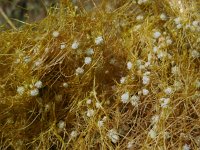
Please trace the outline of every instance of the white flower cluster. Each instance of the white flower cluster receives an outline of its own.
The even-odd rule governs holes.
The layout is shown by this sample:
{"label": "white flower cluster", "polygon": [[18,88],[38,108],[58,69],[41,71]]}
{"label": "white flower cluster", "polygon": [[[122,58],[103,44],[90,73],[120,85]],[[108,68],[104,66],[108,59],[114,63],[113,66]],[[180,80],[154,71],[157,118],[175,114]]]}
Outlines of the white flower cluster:
{"label": "white flower cluster", "polygon": [[156,124],[159,120],[159,115],[154,115],[151,120],[152,124]]}
{"label": "white flower cluster", "polygon": [[160,102],[162,108],[167,108],[169,104],[170,100],[169,98],[162,98],[161,97]]}
{"label": "white flower cluster", "polygon": [[192,50],[191,52],[191,56],[195,59],[200,57],[200,55],[199,51],[195,50]]}
{"label": "white flower cluster", "polygon": [[100,102],[96,102],[95,105],[97,109],[98,107],[98,109],[102,107]]}
{"label": "white flower cluster", "polygon": [[59,32],[58,31],[54,31],[52,34],[53,37],[56,38],[59,36]]}
{"label": "white flower cluster", "polygon": [[92,55],[94,54],[94,50],[92,48],[88,48],[90,49],[87,49],[85,53],[87,54],[85,55],[89,55],[87,56]]}
{"label": "white flower cluster", "polygon": [[130,102],[133,106],[138,107],[140,99],[140,97],[135,95],[134,95],[130,98]]}
{"label": "white flower cluster", "polygon": [[36,87],[34,90],[33,88],[30,92],[30,95],[33,96],[37,96],[39,93],[39,91]]}
{"label": "white flower cluster", "polygon": [[65,88],[68,88],[69,84],[68,86],[68,83],[64,82],[62,86]]}
{"label": "white flower cluster", "polygon": [[86,64],[90,64],[92,60],[92,58],[90,57],[85,57],[84,63]]}
{"label": "white flower cluster", "polygon": [[164,90],[165,94],[170,95],[174,92],[173,91],[171,87],[168,87]]}
{"label": "white flower cluster", "polygon": [[119,141],[119,137],[117,131],[114,129],[112,129],[108,131],[107,135],[109,138],[113,143],[117,143]]}
{"label": "white flower cluster", "polygon": [[129,149],[133,148],[133,145],[134,141],[132,140],[130,141],[129,141],[127,145],[127,149]]}
{"label": "white flower cluster", "polygon": [[87,112],[87,116],[90,117],[94,116],[95,111],[92,109],[88,109]]}
{"label": "white flower cluster", "polygon": [[176,28],[179,29],[181,29],[182,28],[181,19],[182,18],[178,17],[174,19],[175,25],[176,23]]}
{"label": "white flower cluster", "polygon": [[92,102],[92,100],[91,99],[87,99],[86,104],[90,105]]}
{"label": "white flower cluster", "polygon": [[61,43],[60,46],[61,51],[62,50],[66,48],[66,44],[65,43]]}
{"label": "white flower cluster", "polygon": [[127,69],[130,70],[133,66],[132,62],[129,61],[127,64]]}
{"label": "white flower cluster", "polygon": [[79,43],[76,39],[72,44],[71,48],[75,50],[76,49],[78,49],[79,45]]}
{"label": "white flower cluster", "polygon": [[84,69],[80,67],[79,66],[76,70],[76,75],[80,75],[84,73]]}
{"label": "white flower cluster", "polygon": [[149,76],[145,75],[144,75],[142,79],[144,85],[145,85],[149,84],[150,80]]}
{"label": "white flower cluster", "polygon": [[125,92],[125,93],[121,95],[121,99],[122,103],[129,103],[129,101],[132,105],[137,107],[139,103],[140,97],[136,95],[131,96],[130,98],[129,93],[130,92]]}
{"label": "white flower cluster", "polygon": [[60,129],[64,129],[66,125],[66,123],[62,120],[60,120],[57,125],[58,128]]}
{"label": "white flower cluster", "polygon": [[163,13],[160,15],[160,19],[164,21],[167,20],[167,17],[165,13]]}
{"label": "white flower cluster", "polygon": [[162,34],[158,31],[157,31],[153,33],[153,37],[156,39],[158,39],[161,35]]}
{"label": "white flower cluster", "polygon": [[105,122],[107,119],[106,115],[105,117],[104,115],[103,119],[98,121],[97,124],[99,128],[103,127]]}
{"label": "white flower cluster", "polygon": [[138,15],[136,18],[137,21],[142,21],[144,18],[144,16],[142,15]]}
{"label": "white flower cluster", "polygon": [[17,92],[19,95],[23,95],[25,90],[26,89],[22,86],[18,87],[17,88]]}
{"label": "white flower cluster", "polygon": [[171,72],[172,74],[177,75],[181,72],[180,71],[179,67],[175,66],[171,68]]}
{"label": "white flower cluster", "polygon": [[187,144],[186,144],[183,146],[183,150],[190,150],[191,149],[189,145]]}
{"label": "white flower cluster", "polygon": [[76,138],[78,135],[77,131],[72,131],[70,134],[71,138]]}
{"label": "white flower cluster", "polygon": [[124,84],[126,80],[126,77],[121,77],[120,82],[122,84]]}
{"label": "white flower cluster", "polygon": [[152,128],[149,132],[149,136],[153,139],[155,139],[157,136],[157,132],[153,129]]}
{"label": "white flower cluster", "polygon": [[37,96],[39,93],[39,89],[41,89],[43,85],[42,82],[43,81],[38,80],[40,81],[37,81],[34,85],[35,88],[30,91],[30,95],[33,96]]}
{"label": "white flower cluster", "polygon": [[42,85],[42,81],[37,81],[34,85],[35,87],[39,89],[42,88],[43,84]]}
{"label": "white flower cluster", "polygon": [[148,0],[138,0],[138,4],[141,5],[141,4],[145,4],[150,1]]}
{"label": "white flower cluster", "polygon": [[102,44],[103,42],[103,37],[101,36],[97,36],[99,37],[95,38],[95,44],[98,45]]}
{"label": "white flower cluster", "polygon": [[147,89],[143,89],[142,91],[143,95],[148,95],[149,94],[149,90]]}
{"label": "white flower cluster", "polygon": [[122,104],[123,103],[128,103],[129,101],[129,92],[124,93],[121,97]]}

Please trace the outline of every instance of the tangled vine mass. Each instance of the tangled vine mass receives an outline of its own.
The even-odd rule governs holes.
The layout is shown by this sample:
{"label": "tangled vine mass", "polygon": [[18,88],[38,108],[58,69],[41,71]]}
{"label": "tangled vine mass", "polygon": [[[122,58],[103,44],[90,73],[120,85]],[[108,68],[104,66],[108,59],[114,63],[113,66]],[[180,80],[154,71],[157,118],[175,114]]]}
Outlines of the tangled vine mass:
{"label": "tangled vine mass", "polygon": [[91,0],[91,7],[85,7],[79,3],[74,4],[67,0],[62,0],[50,9],[47,16],[43,20],[29,24],[25,24],[20,28],[2,31],[0,33],[0,149],[33,150],[37,149],[62,150],[71,149],[76,150],[122,150],[127,149],[136,150],[140,149],[151,150],[200,150],[200,12],[200,2],[196,0],[125,0],[101,1],[97,4]]}

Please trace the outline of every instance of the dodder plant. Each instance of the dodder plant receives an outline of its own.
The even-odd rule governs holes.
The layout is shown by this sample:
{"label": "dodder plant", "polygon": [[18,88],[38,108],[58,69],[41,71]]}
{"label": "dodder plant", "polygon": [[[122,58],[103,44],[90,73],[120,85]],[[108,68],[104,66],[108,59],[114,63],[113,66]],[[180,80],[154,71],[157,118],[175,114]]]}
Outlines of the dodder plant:
{"label": "dodder plant", "polygon": [[103,1],[96,5],[87,12],[83,5],[75,6],[67,1],[61,2],[60,6],[50,11],[48,17],[37,23],[24,26],[16,31],[0,32],[0,136],[0,143],[1,149],[108,149],[182,149],[186,150],[193,149],[199,149],[200,143],[200,82],[199,78],[200,72],[199,49],[200,40],[199,35],[200,29],[199,2],[195,1],[142,0],[136,1],[115,1],[111,2]]}

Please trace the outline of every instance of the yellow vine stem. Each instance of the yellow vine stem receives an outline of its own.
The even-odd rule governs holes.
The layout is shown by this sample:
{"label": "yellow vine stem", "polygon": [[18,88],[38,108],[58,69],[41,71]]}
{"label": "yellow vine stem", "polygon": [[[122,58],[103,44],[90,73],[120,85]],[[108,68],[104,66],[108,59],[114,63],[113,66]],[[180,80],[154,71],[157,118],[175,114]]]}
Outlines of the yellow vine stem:
{"label": "yellow vine stem", "polygon": [[12,29],[17,30],[17,29],[10,19],[9,19],[1,7],[0,8],[0,13],[2,16],[7,22],[11,27]]}

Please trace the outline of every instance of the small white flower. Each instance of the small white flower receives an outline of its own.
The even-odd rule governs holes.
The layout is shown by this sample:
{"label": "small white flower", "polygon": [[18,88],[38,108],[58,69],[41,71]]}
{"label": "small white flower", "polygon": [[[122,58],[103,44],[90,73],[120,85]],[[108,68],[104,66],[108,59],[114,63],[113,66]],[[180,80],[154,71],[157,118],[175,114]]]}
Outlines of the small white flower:
{"label": "small white flower", "polygon": [[134,95],[130,98],[130,102],[132,105],[137,107],[139,104],[140,97],[135,95]]}
{"label": "small white flower", "polygon": [[72,138],[78,137],[76,136],[78,135],[77,131],[72,131],[70,135]]}
{"label": "small white flower", "polygon": [[19,95],[23,95],[23,94],[25,90],[26,89],[22,86],[18,87],[17,88],[17,92]]}
{"label": "small white flower", "polygon": [[85,57],[84,63],[86,64],[90,64],[92,60],[91,57]]}
{"label": "small white flower", "polygon": [[138,15],[136,18],[137,21],[140,21],[144,19],[144,16],[142,15]]}
{"label": "small white flower", "polygon": [[36,67],[40,66],[42,64],[42,60],[36,60],[38,61],[34,61],[36,62],[34,63]]}
{"label": "small white flower", "polygon": [[89,55],[93,55],[94,54],[94,50],[91,48],[90,48],[86,50],[86,54]]}
{"label": "small white flower", "polygon": [[187,144],[186,144],[183,146],[183,150],[190,150],[191,149],[189,145]]}
{"label": "small white flower", "polygon": [[79,47],[79,43],[76,39],[72,44],[71,48],[73,49],[77,49]]}
{"label": "small white flower", "polygon": [[121,77],[120,82],[122,84],[124,84],[126,80],[126,77]]}
{"label": "small white flower", "polygon": [[177,29],[181,29],[182,28],[182,24],[178,24],[176,27]]}
{"label": "small white flower", "polygon": [[64,129],[66,125],[66,123],[62,120],[60,120],[57,125],[59,129]]}
{"label": "small white flower", "polygon": [[169,95],[172,94],[173,91],[171,87],[168,87],[164,90],[165,94]]}
{"label": "small white flower", "polygon": [[149,90],[145,89],[142,90],[143,95],[148,95],[149,94]]}
{"label": "small white flower", "polygon": [[133,66],[132,62],[129,61],[127,64],[127,68],[129,71],[132,67]]}
{"label": "small white flower", "polygon": [[114,129],[112,129],[108,131],[107,135],[109,138],[113,143],[117,143],[119,141],[119,137],[117,131]]}
{"label": "small white flower", "polygon": [[158,58],[161,59],[162,59],[162,58],[167,56],[167,53],[163,51],[159,51],[157,55]]}
{"label": "small white flower", "polygon": [[179,67],[175,66],[174,67],[173,66],[171,70],[172,74],[176,75],[180,72]]}
{"label": "small white flower", "polygon": [[191,56],[195,59],[200,57],[200,53],[196,50],[192,50],[191,52]]}
{"label": "small white flower", "polygon": [[178,17],[174,19],[175,24],[180,24],[181,19],[179,18],[181,17]]}
{"label": "small white flower", "polygon": [[151,74],[152,73],[148,71],[146,72],[142,75],[147,76]]}
{"label": "small white flower", "polygon": [[39,94],[39,90],[37,88],[32,90],[31,89],[30,94],[32,96],[37,96]]}
{"label": "small white flower", "polygon": [[200,22],[196,20],[197,21],[193,21],[192,24],[193,26],[198,27],[200,24]]}
{"label": "small white flower", "polygon": [[100,102],[96,102],[95,106],[97,107],[95,108],[100,108],[101,107],[101,103]]}
{"label": "small white flower", "polygon": [[154,31],[153,37],[156,39],[160,37],[161,35],[162,34],[158,31],[156,31],[155,33]]}
{"label": "small white flower", "polygon": [[79,75],[84,73],[84,69],[80,67],[79,66],[76,70],[76,75]]}
{"label": "small white flower", "polygon": [[158,122],[159,120],[159,115],[154,115],[151,120],[153,121],[151,121],[153,125],[154,124]]}
{"label": "small white flower", "polygon": [[101,119],[100,122],[99,120],[97,124],[100,129],[104,124],[104,123]]}
{"label": "small white flower", "polygon": [[161,98],[160,101],[161,107],[164,108],[168,107],[170,100],[169,98]]}
{"label": "small white flower", "polygon": [[60,46],[61,51],[62,50],[66,48],[66,44],[62,43]]}
{"label": "small white flower", "polygon": [[42,85],[42,81],[37,81],[34,85],[35,87],[39,89],[42,88],[43,84]]}
{"label": "small white flower", "polygon": [[63,85],[64,88],[67,88],[69,86],[68,83],[64,82]]}
{"label": "small white flower", "polygon": [[141,70],[145,69],[145,66],[144,65],[140,65],[139,68]]}
{"label": "small white flower", "polygon": [[167,45],[171,45],[173,42],[171,39],[167,39],[166,41]]}
{"label": "small white flower", "polygon": [[155,54],[158,50],[158,47],[156,46],[154,48],[153,46],[153,51]]}
{"label": "small white flower", "polygon": [[138,0],[138,3],[139,5],[147,3],[149,0]]}
{"label": "small white flower", "polygon": [[31,60],[30,56],[25,56],[24,58],[24,62],[27,63],[29,63]]}
{"label": "small white flower", "polygon": [[155,132],[152,128],[149,132],[149,136],[153,139],[155,139],[157,135],[156,130]]}
{"label": "small white flower", "polygon": [[124,93],[121,97],[121,101],[124,103],[128,103],[129,99],[129,92]]}
{"label": "small white flower", "polygon": [[59,32],[57,31],[55,31],[52,33],[53,37],[57,38],[59,36]]}
{"label": "small white flower", "polygon": [[105,115],[102,120],[104,123],[107,119],[107,117]]}
{"label": "small white flower", "polygon": [[170,138],[170,133],[166,131],[164,133],[165,138],[168,139]]}
{"label": "small white flower", "polygon": [[88,109],[87,114],[88,117],[92,117],[94,114],[94,110],[92,109]]}
{"label": "small white flower", "polygon": [[144,75],[142,79],[143,81],[144,86],[145,85],[149,84],[150,80],[150,78],[148,76]]}
{"label": "small white flower", "polygon": [[165,20],[167,20],[167,17],[165,13],[163,13],[160,15],[160,19],[164,21]]}
{"label": "small white flower", "polygon": [[99,37],[95,38],[95,44],[98,45],[103,43],[103,37],[101,36],[97,36]]}
{"label": "small white flower", "polygon": [[127,145],[127,148],[130,149],[133,147],[133,143],[135,143],[133,141],[129,141]]}
{"label": "small white flower", "polygon": [[88,104],[88,105],[92,103],[92,100],[91,99],[87,99],[86,103]]}

